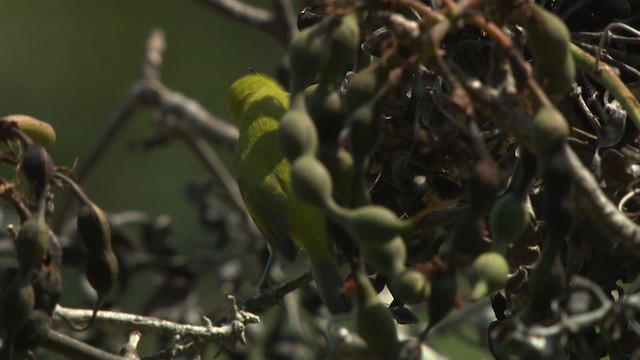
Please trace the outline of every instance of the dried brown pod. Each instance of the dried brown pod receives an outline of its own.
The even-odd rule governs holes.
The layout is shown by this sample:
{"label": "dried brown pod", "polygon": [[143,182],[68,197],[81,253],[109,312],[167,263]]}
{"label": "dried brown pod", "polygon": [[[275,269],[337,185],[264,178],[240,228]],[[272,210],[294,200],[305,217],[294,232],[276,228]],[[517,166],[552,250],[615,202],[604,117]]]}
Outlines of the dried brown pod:
{"label": "dried brown pod", "polygon": [[33,188],[34,189],[35,197],[38,202],[44,201],[48,187],[48,185],[53,178],[54,174],[54,162],[50,155],[44,147],[35,141],[27,146],[20,163],[20,170],[24,173],[26,178]]}
{"label": "dried brown pod", "polygon": [[116,282],[118,273],[118,263],[111,246],[111,228],[107,217],[103,210],[93,203],[90,202],[85,204],[80,208],[77,219],[77,231],[84,244],[87,252],[86,276],[90,285],[97,292],[97,297],[91,318],[85,326],[75,329],[80,331],[90,327],[94,321],[98,310]]}

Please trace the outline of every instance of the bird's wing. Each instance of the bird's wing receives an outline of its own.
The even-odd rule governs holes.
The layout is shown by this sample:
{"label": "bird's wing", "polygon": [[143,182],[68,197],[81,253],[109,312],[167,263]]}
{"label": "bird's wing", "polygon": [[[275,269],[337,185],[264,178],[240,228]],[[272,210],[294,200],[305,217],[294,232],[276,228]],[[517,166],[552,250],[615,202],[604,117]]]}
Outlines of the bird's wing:
{"label": "bird's wing", "polygon": [[290,237],[290,226],[288,218],[288,199],[277,177],[272,173],[266,175],[259,186],[253,186],[248,189],[241,190],[245,204],[252,218],[271,246],[290,261],[294,261],[299,250]]}

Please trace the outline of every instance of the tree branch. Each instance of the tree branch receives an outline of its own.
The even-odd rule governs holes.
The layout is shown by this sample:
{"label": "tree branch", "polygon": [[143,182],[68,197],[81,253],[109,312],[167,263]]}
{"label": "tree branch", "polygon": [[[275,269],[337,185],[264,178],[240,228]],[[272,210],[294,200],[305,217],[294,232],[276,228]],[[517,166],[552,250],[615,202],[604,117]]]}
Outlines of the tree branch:
{"label": "tree branch", "polygon": [[204,4],[223,14],[228,15],[240,22],[263,31],[277,39],[283,46],[288,46],[293,36],[297,30],[293,6],[290,0],[273,0],[275,12],[271,12],[245,3],[237,0],[199,0]]}

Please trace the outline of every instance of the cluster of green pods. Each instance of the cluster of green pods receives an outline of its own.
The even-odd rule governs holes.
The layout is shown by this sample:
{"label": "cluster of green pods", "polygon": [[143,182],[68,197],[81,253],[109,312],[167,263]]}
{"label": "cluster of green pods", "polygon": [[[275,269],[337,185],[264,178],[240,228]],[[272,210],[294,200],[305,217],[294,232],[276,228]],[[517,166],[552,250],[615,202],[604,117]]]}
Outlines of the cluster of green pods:
{"label": "cluster of green pods", "polygon": [[[425,302],[430,294],[430,285],[427,278],[420,272],[406,268],[407,250],[402,236],[413,228],[412,221],[399,219],[395,213],[384,207],[370,204],[365,186],[364,173],[367,159],[379,146],[383,138],[383,124],[380,107],[389,87],[388,82],[389,67],[377,62],[350,77],[346,86],[342,85],[346,66],[353,62],[360,42],[358,14],[354,12],[341,16],[330,16],[300,32],[293,40],[289,52],[292,76],[291,85],[291,107],[280,120],[278,135],[280,148],[291,163],[292,190],[298,199],[323,210],[326,217],[341,228],[357,246],[363,260],[380,274],[388,276],[394,296],[405,303],[414,304]],[[375,354],[382,359],[392,359],[398,341],[393,317],[387,306],[381,303],[369,280],[362,272],[354,274],[358,287],[357,330]],[[315,78],[318,82],[311,85]]]}
{"label": "cluster of green pods", "polygon": [[572,86],[576,73],[574,61],[569,49],[570,41],[570,33],[565,23],[558,16],[536,4],[532,2],[528,15],[522,24],[527,31],[527,44],[532,53],[535,60],[535,77],[547,94],[553,99],[560,99],[566,95]]}
{"label": "cluster of green pods", "polygon": [[[343,16],[328,16],[319,22],[306,28],[295,36],[289,48],[290,65],[292,76],[292,95],[296,95],[307,87],[320,72],[325,77],[337,77],[345,66],[353,59],[359,46],[360,32],[357,13],[351,13]],[[336,79],[328,79],[333,82]]]}
{"label": "cluster of green pods", "polygon": [[[23,146],[19,167],[33,196],[21,215],[23,220],[15,240],[14,245],[18,267],[18,272],[1,294],[0,301],[0,316],[4,333],[2,352],[3,358],[13,358],[15,349],[20,354],[35,345],[33,342],[21,339],[21,333],[25,327],[34,325],[38,321],[34,320],[36,312],[43,313],[45,317],[49,318],[60,294],[59,283],[51,284],[46,281],[41,281],[42,274],[48,272],[59,277],[59,264],[50,252],[50,244],[53,240],[45,217],[46,201],[49,184],[53,177],[54,169],[53,161],[46,148],[52,146],[56,138],[51,125],[37,119],[24,115],[11,115],[0,118],[0,130],[3,138],[12,141],[16,138]],[[43,265],[48,257],[52,258],[49,265]]]}

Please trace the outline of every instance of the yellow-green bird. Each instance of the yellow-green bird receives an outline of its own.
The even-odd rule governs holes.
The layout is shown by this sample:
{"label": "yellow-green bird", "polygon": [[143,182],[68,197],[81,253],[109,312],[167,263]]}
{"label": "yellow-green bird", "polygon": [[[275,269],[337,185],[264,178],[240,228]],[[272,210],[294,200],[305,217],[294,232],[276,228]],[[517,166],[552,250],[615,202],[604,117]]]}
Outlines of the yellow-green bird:
{"label": "yellow-green bird", "polygon": [[345,299],[341,291],[342,279],[337,266],[334,241],[329,233],[324,215],[320,210],[295,198],[292,192],[289,161],[285,158],[278,145],[277,131],[279,126],[279,120],[289,107],[289,94],[274,80],[262,74],[249,74],[236,81],[230,88],[229,105],[231,118],[239,128],[239,139],[235,149],[238,185],[245,204],[253,220],[268,242],[271,254],[267,267],[260,282],[261,289],[265,290],[266,276],[274,257],[273,250],[277,251],[290,261],[295,260],[298,246],[303,248],[308,253],[313,273],[321,298],[332,313],[345,312]]}

